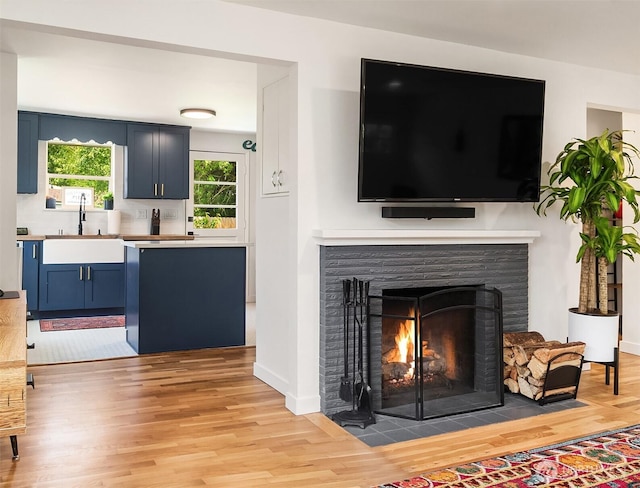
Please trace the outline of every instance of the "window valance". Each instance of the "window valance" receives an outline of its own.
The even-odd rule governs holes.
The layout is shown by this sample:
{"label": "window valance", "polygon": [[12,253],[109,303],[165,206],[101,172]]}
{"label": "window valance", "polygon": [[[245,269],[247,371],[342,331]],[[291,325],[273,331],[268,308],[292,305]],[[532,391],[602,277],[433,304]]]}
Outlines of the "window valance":
{"label": "window valance", "polygon": [[80,142],[85,142],[94,141],[98,143],[102,143],[111,142],[115,144],[125,146],[127,142],[127,135],[126,122],[103,119],[89,118],[63,115],[49,114],[40,114],[39,127],[39,140],[49,140],[57,138],[63,141],[70,141],[75,139]]}

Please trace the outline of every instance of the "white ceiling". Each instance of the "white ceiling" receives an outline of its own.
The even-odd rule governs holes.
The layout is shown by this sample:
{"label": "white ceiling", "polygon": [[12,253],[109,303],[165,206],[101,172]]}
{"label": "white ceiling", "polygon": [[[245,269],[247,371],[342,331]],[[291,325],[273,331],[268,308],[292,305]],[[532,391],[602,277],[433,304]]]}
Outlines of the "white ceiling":
{"label": "white ceiling", "polygon": [[564,62],[640,75],[640,1],[636,0],[223,0],[229,2],[283,12],[418,36]]}
{"label": "white ceiling", "polygon": [[[2,21],[0,32],[2,51],[18,53],[18,104],[21,109],[91,116],[96,114],[113,118],[175,124],[188,124],[195,128],[236,132],[254,132],[256,127],[256,65],[195,54],[68,37],[35,31],[18,24]],[[640,75],[640,1],[634,0],[225,0],[235,3],[436,39]],[[179,117],[179,109],[193,106],[215,109],[218,115],[209,121],[188,121]]]}
{"label": "white ceiling", "polygon": [[[257,111],[256,64],[199,55],[77,38],[36,31],[8,22],[3,22],[0,26],[2,51],[18,53],[18,109],[88,116],[97,116],[117,119],[186,125],[199,129],[232,132],[255,132]],[[217,116],[208,120],[185,119],[179,116],[180,109],[189,107],[208,108],[217,111]]]}

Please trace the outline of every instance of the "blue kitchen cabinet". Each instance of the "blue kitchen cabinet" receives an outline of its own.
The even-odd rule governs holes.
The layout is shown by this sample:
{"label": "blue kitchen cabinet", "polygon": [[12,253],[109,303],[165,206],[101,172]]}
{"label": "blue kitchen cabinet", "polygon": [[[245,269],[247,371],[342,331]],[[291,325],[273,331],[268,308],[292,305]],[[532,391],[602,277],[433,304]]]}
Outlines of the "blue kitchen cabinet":
{"label": "blue kitchen cabinet", "polygon": [[124,289],[125,284],[124,273],[124,263],[95,263],[87,266],[89,276],[85,283],[85,308],[89,309],[104,308],[123,308],[125,296]]}
{"label": "blue kitchen cabinet", "polygon": [[40,269],[40,291],[39,311],[45,311],[74,310],[124,308],[124,263],[92,263],[90,264],[56,264],[42,265]]}
{"label": "blue kitchen cabinet", "polygon": [[37,193],[38,184],[38,149],[39,119],[38,114],[18,112],[18,133],[17,156],[17,193],[22,194],[33,194]]}
{"label": "blue kitchen cabinet", "polygon": [[148,353],[218,347],[245,345],[245,315],[246,311],[245,286],[246,252],[245,247],[143,248],[126,247],[126,302],[125,306],[127,341],[137,353]]}
{"label": "blue kitchen cabinet", "polygon": [[131,123],[127,125],[127,154],[125,165],[124,198],[153,199],[189,199],[189,140],[190,128],[177,126],[161,126]]}
{"label": "blue kitchen cabinet", "polygon": [[39,280],[39,271],[41,260],[41,253],[42,241],[23,241],[22,266],[22,289],[26,291],[27,305],[27,310],[29,314],[38,310],[39,302],[39,290],[38,286]]}

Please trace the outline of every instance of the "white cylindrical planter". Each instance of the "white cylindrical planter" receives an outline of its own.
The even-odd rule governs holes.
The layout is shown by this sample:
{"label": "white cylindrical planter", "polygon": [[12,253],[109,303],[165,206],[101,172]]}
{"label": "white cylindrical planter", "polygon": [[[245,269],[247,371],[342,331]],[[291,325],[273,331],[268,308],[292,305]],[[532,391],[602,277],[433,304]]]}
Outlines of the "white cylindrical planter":
{"label": "white cylindrical planter", "polygon": [[108,234],[112,234],[116,235],[121,233],[120,232],[121,214],[119,210],[108,210],[107,213],[107,230]]}
{"label": "white cylindrical planter", "polygon": [[614,362],[614,348],[618,347],[619,341],[619,318],[618,314],[602,315],[579,314],[572,309],[569,310],[568,333],[568,341],[573,342],[580,341],[586,344],[584,355],[585,361],[602,362]]}

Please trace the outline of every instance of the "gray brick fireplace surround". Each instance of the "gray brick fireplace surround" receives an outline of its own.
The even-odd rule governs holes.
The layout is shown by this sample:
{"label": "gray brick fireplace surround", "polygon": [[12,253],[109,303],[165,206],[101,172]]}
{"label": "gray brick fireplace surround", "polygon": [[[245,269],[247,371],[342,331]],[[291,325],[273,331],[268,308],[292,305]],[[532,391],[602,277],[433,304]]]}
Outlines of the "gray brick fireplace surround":
{"label": "gray brick fireplace surround", "polygon": [[402,288],[482,285],[500,290],[503,295],[503,320],[504,332],[526,331],[528,327],[528,243],[483,244],[458,244],[394,245],[320,245],[320,382],[321,412],[329,415],[351,407],[339,398],[340,383],[343,372],[343,332],[342,280],[356,278],[370,282],[370,295],[382,295],[383,290]]}

